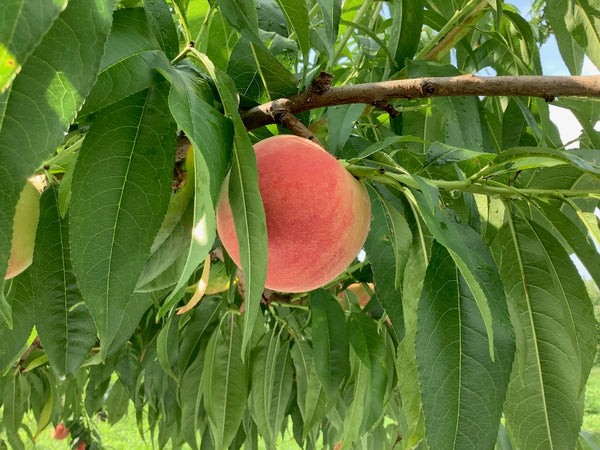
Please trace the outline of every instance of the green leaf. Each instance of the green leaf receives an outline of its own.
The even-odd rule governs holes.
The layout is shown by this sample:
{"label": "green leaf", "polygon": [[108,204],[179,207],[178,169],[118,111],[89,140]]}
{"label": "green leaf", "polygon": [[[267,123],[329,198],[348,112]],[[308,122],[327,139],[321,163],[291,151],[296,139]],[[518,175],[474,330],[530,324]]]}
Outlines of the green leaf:
{"label": "green leaf", "polygon": [[178,359],[178,346],[179,316],[172,314],[166,319],[166,322],[159,332],[156,339],[157,355],[159,363],[163,370],[177,382],[179,382],[178,376],[174,372],[172,368],[176,366]]}
{"label": "green leaf", "polygon": [[314,356],[314,360],[317,372],[327,394],[333,396],[343,381],[350,375],[349,342],[344,313],[337,301],[329,292],[322,289],[318,289],[310,293],[311,319]]}
{"label": "green leaf", "polygon": [[244,273],[246,285],[245,308],[242,342],[242,353],[246,352],[246,347],[250,339],[258,315],[266,277],[268,252],[265,214],[258,186],[258,173],[254,151],[247,132],[238,111],[238,95],[233,82],[229,76],[217,69],[205,55],[195,53],[201,62],[209,72],[217,87],[226,113],[232,120],[234,125],[234,150],[231,163],[231,171],[229,176],[228,191],[239,246],[241,266]]}
{"label": "green leaf", "polygon": [[571,75],[580,75],[584,57],[584,52],[572,33],[567,26],[566,19],[568,13],[573,3],[568,0],[548,0],[546,9],[544,7],[544,12],[556,38],[556,42],[562,58],[568,68]]}
{"label": "green leaf", "polygon": [[179,52],[179,40],[176,27],[173,19],[173,15],[168,4],[165,0],[144,0],[144,9],[148,21],[155,37],[158,41],[161,48],[169,59],[173,59]]}
{"label": "green leaf", "polygon": [[360,117],[364,110],[364,104],[353,104],[333,106],[327,109],[327,118],[329,125],[329,152],[335,155],[340,155],[345,144],[350,136],[355,121]]}
{"label": "green leaf", "polygon": [[[446,145],[482,152],[488,151],[489,146],[482,122],[482,119],[477,98],[471,97],[441,97],[432,99],[433,111],[442,114],[444,119],[444,141]],[[431,76],[438,77],[460,75],[457,69],[451,66],[430,62],[421,61],[411,63],[408,73],[411,78]]]}
{"label": "green leaf", "polygon": [[392,19],[392,23],[389,47],[391,53],[394,54],[396,63],[399,68],[406,66],[406,60],[412,58],[416,53],[420,39],[420,33],[415,30],[421,30],[423,24],[424,0],[403,0],[393,2],[390,6],[390,11]]}
{"label": "green leaf", "polygon": [[[0,232],[0,274],[4,274],[7,266],[15,207],[26,180],[59,145],[95,80],[103,51],[103,46],[111,26],[112,0],[72,0],[52,26],[26,62],[12,84],[11,89],[0,95],[0,165],[2,172],[0,179]],[[11,314],[2,295],[3,276],[0,276],[0,316],[8,322]],[[64,51],[65,45],[72,51]]]}
{"label": "green leaf", "polygon": [[416,200],[423,218],[429,230],[437,241],[446,247],[464,278],[478,306],[484,321],[489,345],[490,356],[494,359],[494,335],[493,320],[504,320],[505,325],[509,328],[508,318],[499,317],[493,318],[492,311],[501,311],[506,301],[504,290],[496,265],[488,248],[481,237],[474,229],[458,220],[448,208],[441,209],[440,204],[439,191],[418,178],[414,178],[423,186],[423,192],[412,191]]}
{"label": "green leaf", "polygon": [[231,156],[233,133],[231,122],[205,101],[204,83],[198,80],[198,74],[181,68],[167,74],[171,79],[172,84],[169,96],[169,107],[176,121],[191,141],[193,149],[192,159],[188,158],[188,184],[193,187],[193,224],[194,236],[188,249],[186,262],[174,289],[164,302],[159,312],[159,318],[180,299],[191,275],[201,263],[211,249],[216,235],[216,227],[215,210],[219,194]]}
{"label": "green leaf", "polygon": [[297,92],[297,81],[294,75],[269,51],[265,47],[251,43],[252,51],[261,77],[267,92],[269,99],[274,100],[284,97],[287,97]]}
{"label": "green leaf", "polygon": [[160,45],[151,30],[151,26],[142,8],[129,8],[115,11],[112,28],[106,44],[98,78],[89,95],[81,111],[81,115],[90,114],[119,101],[133,94],[149,88],[152,84],[155,76],[154,67],[169,68],[169,62]]}
{"label": "green leaf", "polygon": [[61,12],[67,4],[67,0],[54,0],[50,1],[44,0],[7,0],[0,8],[0,15],[2,19],[0,23],[0,92],[4,91],[19,72],[25,62]]}
{"label": "green leaf", "polygon": [[6,326],[0,326],[0,372],[2,372],[15,362],[27,348],[38,333],[32,332],[34,324],[34,315],[31,313],[34,307],[32,294],[33,288],[31,281],[31,270],[27,270],[4,285],[6,298],[12,308],[12,318],[13,329]]}
{"label": "green leaf", "polygon": [[493,162],[493,165],[504,170],[509,170],[511,171],[542,167],[550,167],[568,164],[573,166],[584,172],[600,177],[600,167],[593,163],[587,161],[583,158],[574,153],[541,147],[518,147],[516,148],[508,149],[499,154]]}
{"label": "green leaf", "polygon": [[202,378],[201,386],[206,412],[210,421],[211,434],[217,449],[226,448],[234,438],[240,425],[246,406],[248,394],[248,376],[247,369],[242,359],[242,333],[233,313],[228,315],[224,320],[222,325],[215,331],[207,347]]}
{"label": "green leaf", "polygon": [[216,0],[220,11],[228,22],[240,33],[249,40],[260,46],[264,45],[261,40],[259,35],[258,20],[254,1],[242,0]]}
{"label": "green leaf", "polygon": [[62,219],[58,203],[58,186],[50,186],[42,195],[40,206],[40,220],[36,235],[35,248],[31,272],[35,310],[35,325],[51,366],[58,376],[65,376],[75,374],[89,353],[96,340],[96,330],[91,315],[85,305],[74,274],[70,258],[68,217]]}
{"label": "green leaf", "polygon": [[348,329],[352,346],[360,360],[361,366],[358,370],[357,378],[366,375],[362,373],[366,368],[368,392],[364,394],[366,399],[359,408],[364,409],[361,423],[358,424],[359,434],[369,431],[378,421],[384,413],[385,407],[385,397],[387,393],[389,380],[388,373],[389,369],[386,357],[386,348],[384,338],[379,332],[376,322],[362,313],[353,313],[350,317]]}
{"label": "green leaf", "polygon": [[296,341],[291,349],[291,353],[296,373],[297,395],[297,402],[303,421],[302,440],[305,440],[309,433],[314,434],[313,431],[328,412],[335,404],[335,397],[331,397],[327,396],[316,369],[313,351],[307,341]]}
{"label": "green leaf", "polygon": [[181,424],[182,434],[186,441],[192,448],[197,449],[197,431],[200,427],[202,418],[204,411],[202,404],[202,398],[201,391],[197,386],[201,386],[205,355],[206,345],[205,339],[204,346],[183,374],[179,390],[180,396],[179,400],[181,404]]}
{"label": "green leaf", "polygon": [[[592,245],[591,247],[587,233],[588,232],[578,231],[578,225],[581,231],[581,224],[574,223],[572,219],[561,211],[560,209],[541,201],[534,202],[536,208],[550,224],[550,229],[562,240],[567,243],[569,249],[566,251],[573,251],[577,256],[597,284],[600,284],[600,256]],[[583,212],[579,210],[578,215],[582,216]]]}
{"label": "green leaf", "polygon": [[515,440],[517,448],[574,448],[583,418],[583,388],[594,359],[596,340],[595,322],[591,303],[581,278],[567,254],[556,239],[545,229],[532,222],[514,218],[511,227],[505,226],[497,237],[494,248],[506,290],[512,322],[521,329],[521,335],[517,335],[517,358],[514,365],[504,410],[508,427]]}
{"label": "green leaf", "polygon": [[118,422],[127,414],[130,400],[127,390],[123,383],[117,379],[112,385],[108,394],[105,405],[106,411],[108,417],[108,421],[112,426]]}
{"label": "green leaf", "polygon": [[218,319],[222,304],[219,298],[212,297],[208,297],[203,299],[198,306],[193,309],[184,327],[180,328],[179,338],[180,348],[178,353],[179,361],[178,360],[179,373],[184,373],[190,363],[193,359],[199,343],[203,340],[211,325]]}
{"label": "green leaf", "polygon": [[281,430],[292,390],[293,369],[289,343],[281,340],[281,331],[276,328],[263,338],[266,342],[259,347],[252,360],[251,405],[252,415],[258,427],[259,432],[264,439],[269,448],[276,448],[278,435]]}
{"label": "green leaf", "polygon": [[404,323],[402,305],[402,293],[399,288],[403,271],[412,239],[411,231],[402,215],[389,204],[385,200],[376,190],[368,188],[371,204],[371,214],[373,218],[370,231],[365,244],[365,248],[373,274],[376,295],[390,319],[398,337],[402,338],[404,334]]}
{"label": "green leaf", "polygon": [[426,166],[431,166],[451,164],[455,162],[467,161],[474,159],[478,161],[482,165],[486,164],[494,159],[496,155],[492,153],[474,151],[466,148],[455,147],[439,142],[434,142],[428,149],[426,155]]}
{"label": "green leaf", "polygon": [[328,45],[333,46],[335,43],[337,38],[341,13],[341,8],[342,0],[318,0],[318,2],[327,32],[328,41]]}
{"label": "green leaf", "polygon": [[71,211],[71,244],[73,265],[87,306],[96,324],[102,347],[102,352],[106,352],[122,321],[126,322],[128,318],[123,316],[144,266],[155,236],[158,231],[167,208],[171,189],[175,146],[175,128],[168,110],[166,95],[168,86],[164,83],[133,95],[102,111],[86,136],[77,163],[73,179]]}
{"label": "green leaf", "polygon": [[567,28],[575,40],[594,64],[600,68],[600,17],[598,17],[598,6],[588,0],[577,0],[569,3],[567,13],[564,18]]}
{"label": "green leaf", "polygon": [[509,380],[515,348],[511,329],[507,327],[503,317],[509,315],[505,303],[499,317],[493,315],[495,362],[490,357],[486,328],[473,295],[449,253],[442,245],[434,243],[419,305],[416,341],[416,353],[426,430],[426,438],[431,448],[442,449],[492,448],[496,442],[503,404]]}
{"label": "green leaf", "polygon": [[296,36],[296,39],[303,54],[308,55],[310,48],[310,35],[309,28],[310,24],[307,6],[305,1],[291,0],[275,0],[286,17],[288,28],[294,31]]}
{"label": "green leaf", "polygon": [[407,429],[404,437],[407,447],[413,448],[424,439],[425,431],[416,359],[415,338],[417,327],[417,313],[428,262],[428,256],[416,238],[410,250],[405,270],[403,288],[403,307],[406,332],[404,337],[398,346],[396,362],[396,372],[398,379],[399,390],[402,397],[402,407],[406,420]]}

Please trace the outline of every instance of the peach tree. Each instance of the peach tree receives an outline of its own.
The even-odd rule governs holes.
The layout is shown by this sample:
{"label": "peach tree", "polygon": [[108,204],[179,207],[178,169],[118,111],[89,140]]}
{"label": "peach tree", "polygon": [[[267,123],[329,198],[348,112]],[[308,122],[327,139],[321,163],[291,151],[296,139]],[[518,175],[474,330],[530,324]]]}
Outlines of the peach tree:
{"label": "peach tree", "polygon": [[[72,448],[103,448],[97,421],[113,423],[134,414],[140,435],[160,448],[278,448],[283,440],[303,448],[559,449],[600,448],[600,437],[582,428],[586,383],[596,355],[597,333],[594,306],[600,281],[600,195],[599,76],[581,76],[584,65],[600,67],[600,23],[597,3],[584,0],[536,0],[528,12],[502,0],[3,0],[0,15],[0,273],[0,447],[21,448],[44,433],[67,435]],[[252,146],[277,135],[298,134],[284,164],[264,169]],[[572,142],[563,142],[550,108],[572,113],[582,129]],[[551,62],[561,62],[569,76],[544,76],[549,42],[558,45]],[[275,228],[295,245],[284,245],[285,262],[274,256]],[[309,164],[302,150],[304,139],[327,161]],[[217,223],[219,195],[226,200],[228,231]],[[264,286],[270,272],[284,273],[287,284]],[[370,300],[357,299],[355,286],[362,285]],[[298,282],[304,269],[311,269],[310,283]],[[364,213],[367,232],[353,229]],[[30,190],[34,179],[43,194],[22,195]],[[339,197],[334,181],[346,179]]]}

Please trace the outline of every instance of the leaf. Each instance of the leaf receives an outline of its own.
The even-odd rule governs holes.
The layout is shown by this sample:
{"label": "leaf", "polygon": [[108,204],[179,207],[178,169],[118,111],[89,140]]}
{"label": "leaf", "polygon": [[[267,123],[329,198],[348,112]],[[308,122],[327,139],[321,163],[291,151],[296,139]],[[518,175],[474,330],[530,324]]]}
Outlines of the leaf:
{"label": "leaf", "polygon": [[569,164],[577,168],[582,171],[596,176],[600,176],[600,167],[593,163],[587,161],[582,157],[574,153],[541,147],[518,147],[516,148],[508,149],[499,154],[493,162],[493,165],[510,171],[542,167],[550,167]]}
{"label": "leaf", "polygon": [[508,385],[515,347],[511,329],[507,327],[503,316],[509,316],[506,305],[492,316],[494,331],[494,362],[490,358],[486,328],[473,295],[449,253],[441,244],[434,243],[419,305],[416,341],[416,354],[426,431],[426,438],[431,448],[444,449],[493,448],[497,438],[503,403]]}
{"label": "leaf", "polygon": [[341,0],[318,0],[318,2],[326,29],[328,40],[328,45],[333,47],[336,41],[338,33],[340,19],[341,17]]}
{"label": "leaf", "polygon": [[327,109],[327,118],[329,125],[329,152],[339,156],[350,135],[355,121],[360,117],[364,110],[364,104],[355,104],[332,106]]}
{"label": "leaf", "polygon": [[562,58],[568,68],[571,75],[580,75],[585,53],[568,27],[566,22],[567,14],[574,3],[567,0],[548,0],[546,9],[544,7],[544,12],[556,38],[556,42]]}
{"label": "leaf", "polygon": [[585,52],[585,53],[596,66],[600,68],[600,17],[598,17],[598,9],[596,5],[588,0],[577,0],[569,4],[569,8],[564,20],[569,31],[574,39]]}
{"label": "leaf", "polygon": [[563,240],[567,243],[570,249],[576,254],[596,283],[600,284],[600,256],[593,246],[591,246],[587,235],[577,231],[578,224],[575,223],[558,208],[553,207],[546,203],[539,201],[533,204],[543,216],[551,225],[553,231]]}
{"label": "leaf", "polygon": [[296,341],[291,349],[291,353],[296,373],[297,395],[297,403],[303,420],[302,441],[315,429],[328,412],[335,404],[335,398],[328,397],[317,373],[312,347],[305,341]]}
{"label": "leaf", "polygon": [[483,165],[493,160],[496,155],[492,153],[480,152],[474,151],[464,148],[455,147],[439,142],[434,142],[428,149],[426,155],[426,167],[431,166],[451,164],[451,163],[465,161],[474,159]]}
{"label": "leaf", "polygon": [[312,340],[314,352],[314,360],[317,372],[327,394],[332,397],[340,387],[341,383],[350,375],[350,368],[348,338],[345,317],[341,307],[330,293],[321,288],[310,293]]}
{"label": "leaf", "polygon": [[53,0],[49,2],[44,0],[11,0],[5,2],[0,13],[1,18],[0,25],[0,93],[6,90],[14,77],[18,74],[25,62],[61,12],[67,4],[67,0]]}
{"label": "leaf", "polygon": [[596,341],[595,322],[591,303],[581,278],[568,255],[553,236],[543,228],[532,222],[514,217],[511,227],[505,226],[497,237],[494,248],[506,290],[512,322],[520,325],[522,337],[517,336],[517,358],[513,368],[504,410],[508,427],[518,448],[574,448],[583,417],[583,380],[587,379],[594,358]]}
{"label": "leaf", "polygon": [[400,339],[404,334],[404,323],[402,305],[402,291],[395,286],[400,286],[401,276],[412,239],[412,234],[401,214],[385,201],[381,195],[373,189],[368,188],[371,204],[371,214],[373,218],[370,231],[365,244],[365,248],[373,274],[376,295],[391,321],[397,335]]}
{"label": "leaf", "polygon": [[133,95],[102,111],[88,133],[82,146],[73,177],[71,209],[71,251],[73,265],[87,306],[94,319],[101,342],[101,352],[106,352],[122,321],[126,322],[128,318],[123,316],[144,266],[155,236],[158,231],[167,208],[171,189],[175,144],[175,128],[168,111],[166,95],[167,85],[163,83],[151,89]]}
{"label": "leaf", "polygon": [[[367,399],[359,407],[364,410],[361,423],[358,424],[359,434],[369,431],[376,424],[383,414],[385,409],[385,399],[388,389],[388,363],[386,359],[386,349],[383,336],[379,334],[376,322],[362,313],[353,313],[350,317],[348,329],[352,346],[360,360],[361,364],[357,377],[367,375],[368,391],[365,395]],[[360,373],[366,369],[366,374]]]}
{"label": "leaf", "polygon": [[123,383],[118,378],[112,385],[107,395],[105,406],[109,424],[113,425],[120,421],[127,413],[130,401],[127,390]]}
{"label": "leaf", "polygon": [[51,366],[58,376],[66,376],[75,374],[89,353],[96,340],[96,330],[91,316],[83,301],[72,266],[70,255],[68,218],[61,218],[58,202],[58,186],[50,186],[42,195],[40,206],[40,219],[36,237],[33,261],[31,268],[35,319],[35,325]]}
{"label": "leaf", "polygon": [[[72,0],[53,25],[23,66],[11,89],[0,95],[0,165],[4,173],[0,180],[0,236],[0,274],[5,274],[10,248],[13,216],[18,198],[28,178],[59,145],[96,78],[105,40],[111,26],[112,0]],[[2,294],[3,276],[0,276],[0,317],[9,323],[10,311]],[[69,52],[64,51],[64,46],[71,48]]]}
{"label": "leaf", "polygon": [[246,285],[245,298],[245,309],[242,340],[242,353],[246,352],[246,347],[250,339],[259,310],[266,277],[268,253],[266,227],[266,219],[258,185],[258,172],[254,152],[247,132],[238,111],[237,93],[233,81],[213,65],[203,54],[195,53],[213,78],[219,92],[226,114],[232,119],[234,127],[234,150],[231,163],[231,171],[229,177],[228,191],[239,246],[241,266],[244,273]]}
{"label": "leaf", "polygon": [[216,235],[216,226],[215,211],[221,186],[225,177],[232,151],[233,131],[231,122],[206,102],[202,83],[197,80],[197,74],[182,69],[167,73],[172,83],[169,95],[169,107],[174,118],[192,143],[193,155],[188,155],[188,182],[193,188],[193,230],[194,236],[188,249],[186,262],[175,287],[164,302],[158,314],[159,318],[180,299],[191,275],[201,263],[211,249]]}
{"label": "leaf", "polygon": [[179,51],[179,40],[176,27],[173,18],[173,14],[170,9],[170,7],[165,0],[144,0],[144,9],[146,16],[154,35],[158,41],[161,48],[169,59],[175,58]]}
{"label": "leaf", "polygon": [[34,324],[34,317],[32,313],[33,307],[33,298],[32,293],[33,287],[31,281],[31,270],[27,270],[10,281],[5,286],[5,291],[6,299],[12,307],[12,320],[13,328],[11,329],[6,326],[0,326],[0,372],[4,372],[8,367],[16,362],[21,355],[29,346],[37,335],[36,331],[32,331]]}
{"label": "leaf", "polygon": [[258,23],[258,19],[255,6],[254,1],[240,0],[216,0],[220,11],[228,22],[240,33],[249,40],[260,46],[264,45],[259,35]]}
{"label": "leaf", "polygon": [[197,431],[200,427],[201,420],[204,412],[201,401],[202,401],[201,391],[197,386],[201,386],[205,355],[206,345],[206,341],[204,341],[204,346],[183,374],[181,381],[181,386],[179,390],[181,406],[181,427],[183,436],[191,447],[197,449]]}
{"label": "leaf", "polygon": [[425,430],[421,399],[421,391],[419,385],[417,364],[416,360],[415,337],[417,329],[417,313],[428,262],[428,256],[417,239],[415,239],[410,249],[404,275],[403,292],[403,307],[406,332],[404,337],[398,346],[396,361],[396,370],[399,390],[402,397],[402,407],[407,423],[407,428],[404,438],[407,447],[413,448],[424,439]]}
{"label": "leaf", "polygon": [[224,320],[222,325],[214,332],[208,345],[205,358],[201,386],[206,412],[210,421],[211,434],[217,449],[226,448],[234,438],[240,425],[246,405],[248,394],[248,376],[247,369],[242,360],[242,334],[233,314],[229,314]]}
{"label": "leaf", "polygon": [[271,333],[265,336],[265,341],[254,355],[252,360],[251,407],[252,415],[260,433],[269,448],[277,448],[277,437],[282,428],[288,405],[292,392],[293,369],[289,343],[281,340],[281,332],[275,327]]}
{"label": "leaf", "polygon": [[[489,146],[482,122],[482,118],[479,110],[478,99],[471,97],[440,97],[432,100],[434,106],[433,110],[443,114],[444,122],[444,141],[446,145],[482,152],[489,151]],[[431,76],[437,77],[444,76],[457,76],[461,74],[454,67],[437,63],[421,61],[411,63],[408,73],[411,78]]]}
{"label": "leaf", "polygon": [[295,32],[296,38],[303,55],[308,55],[310,48],[310,34],[309,29],[310,23],[308,11],[305,1],[289,0],[275,0],[286,17],[288,28],[293,30]]}
{"label": "leaf", "polygon": [[[88,115],[127,97],[150,87],[155,77],[154,68],[158,67],[169,68],[169,62],[153,33],[145,12],[143,8],[129,8],[115,11],[112,28],[106,44],[98,78],[91,91],[81,111],[81,115]],[[152,0],[156,3],[160,0]]]}
{"label": "leaf", "polygon": [[[502,306],[506,303],[504,289],[495,263],[488,248],[479,234],[471,227],[457,220],[450,209],[440,207],[439,191],[418,178],[414,178],[423,186],[423,192],[413,191],[422,216],[429,230],[437,241],[447,248],[466,282],[477,304],[483,318],[488,339],[490,355],[494,360],[494,332],[492,311],[502,310]],[[508,319],[504,318],[506,327],[510,327]],[[502,317],[496,318],[503,321]]]}
{"label": "leaf", "polygon": [[390,35],[389,46],[390,51],[395,57],[395,62],[399,68],[406,66],[406,60],[411,59],[416,53],[420,39],[420,33],[414,32],[421,29],[423,25],[424,7],[424,0],[402,0],[394,2],[390,5],[390,11],[392,19],[391,36]]}
{"label": "leaf", "polygon": [[156,339],[157,357],[160,365],[167,375],[171,377],[177,382],[179,382],[178,376],[173,372],[173,367],[176,366],[178,358],[178,343],[179,319],[176,314],[171,314],[166,320],[166,322],[159,332]]}
{"label": "leaf", "polygon": [[269,99],[274,100],[292,95],[297,92],[297,81],[295,77],[272,53],[262,46],[251,43],[252,51],[261,77],[267,92]]}

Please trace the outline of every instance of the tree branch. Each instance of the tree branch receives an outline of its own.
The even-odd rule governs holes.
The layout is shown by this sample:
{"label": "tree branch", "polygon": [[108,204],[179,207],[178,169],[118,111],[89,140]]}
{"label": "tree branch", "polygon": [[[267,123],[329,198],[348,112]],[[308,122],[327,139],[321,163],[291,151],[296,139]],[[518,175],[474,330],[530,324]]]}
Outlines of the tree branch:
{"label": "tree branch", "polygon": [[336,87],[331,87],[332,76],[323,72],[311,84],[306,90],[292,97],[279,99],[263,104],[242,112],[242,117],[248,131],[273,123],[280,123],[280,118],[289,113],[294,115],[312,109],[343,104],[362,103],[376,106],[385,104],[387,100],[401,98],[420,98],[450,96],[521,96],[540,97],[552,102],[556,97],[576,96],[583,97],[600,97],[600,76],[507,76],[485,77],[466,75],[451,77],[435,77],[395,80]]}

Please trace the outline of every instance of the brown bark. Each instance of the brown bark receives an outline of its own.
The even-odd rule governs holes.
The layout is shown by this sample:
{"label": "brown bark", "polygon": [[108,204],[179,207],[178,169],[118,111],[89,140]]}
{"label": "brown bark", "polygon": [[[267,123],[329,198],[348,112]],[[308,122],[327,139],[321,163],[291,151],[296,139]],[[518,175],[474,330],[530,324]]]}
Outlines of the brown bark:
{"label": "brown bark", "polygon": [[360,103],[378,106],[386,105],[388,100],[402,98],[421,98],[445,96],[521,96],[540,97],[552,102],[557,97],[575,96],[584,97],[600,97],[600,76],[507,76],[485,77],[470,75],[451,77],[435,77],[395,80],[338,87],[331,87],[331,75],[322,72],[307,89],[297,95],[272,101],[242,112],[242,117],[248,130],[274,123],[279,123],[289,113],[294,115],[312,109],[343,104]]}

